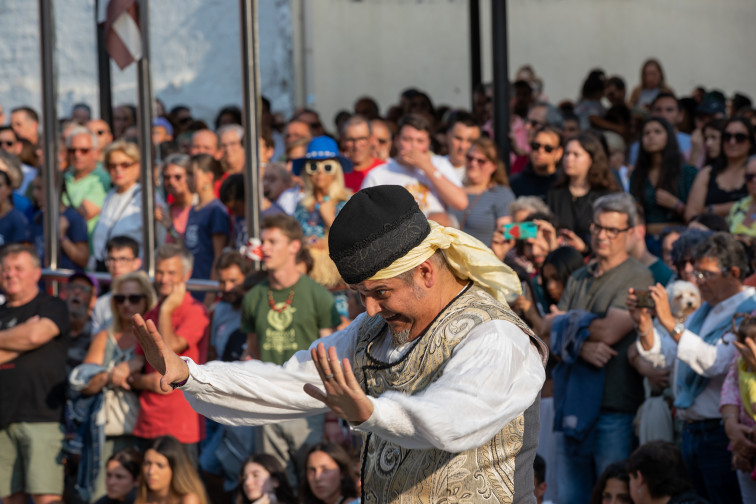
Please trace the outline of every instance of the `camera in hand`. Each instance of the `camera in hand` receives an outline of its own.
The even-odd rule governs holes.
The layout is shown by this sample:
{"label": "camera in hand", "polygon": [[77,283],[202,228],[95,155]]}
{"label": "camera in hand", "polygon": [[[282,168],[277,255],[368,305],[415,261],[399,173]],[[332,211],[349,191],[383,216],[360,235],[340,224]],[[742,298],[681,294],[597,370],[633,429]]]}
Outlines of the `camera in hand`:
{"label": "camera in hand", "polygon": [[648,308],[652,309],[655,308],[655,303],[649,291],[647,290],[636,290],[635,294],[637,298],[637,308]]}

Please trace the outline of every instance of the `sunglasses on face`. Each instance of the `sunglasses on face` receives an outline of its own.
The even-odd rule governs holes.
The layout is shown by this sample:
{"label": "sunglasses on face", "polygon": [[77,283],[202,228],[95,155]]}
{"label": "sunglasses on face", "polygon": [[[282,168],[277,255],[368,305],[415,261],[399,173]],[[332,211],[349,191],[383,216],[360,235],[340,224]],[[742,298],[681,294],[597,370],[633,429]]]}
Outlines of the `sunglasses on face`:
{"label": "sunglasses on face", "polygon": [[745,177],[746,182],[753,182],[755,179],[756,181],[756,173],[747,173],[746,172]]}
{"label": "sunglasses on face", "polygon": [[147,297],[143,294],[132,294],[128,295],[120,294],[115,294],[112,296],[115,303],[119,305],[123,303],[128,300],[129,304],[134,305],[138,304],[141,301]]}
{"label": "sunglasses on face", "polygon": [[333,163],[326,163],[322,165],[315,161],[311,161],[305,164],[305,172],[311,175],[316,173],[319,171],[328,174],[335,172],[336,169]]}
{"label": "sunglasses on face", "polygon": [[547,154],[549,154],[556,150],[558,147],[546,144],[542,144],[538,142],[531,142],[530,145],[531,149],[535,152],[539,151],[542,147]]}
{"label": "sunglasses on face", "polygon": [[488,160],[487,158],[483,157],[477,157],[470,155],[466,155],[466,160],[471,164],[481,164],[479,165],[485,164]]}
{"label": "sunglasses on face", "polygon": [[78,152],[85,155],[89,153],[94,149],[90,148],[68,148],[68,154],[73,155]]}
{"label": "sunglasses on face", "polygon": [[137,163],[131,162],[122,162],[120,163],[108,163],[107,167],[108,167],[109,170],[121,169],[122,170],[126,169],[132,166]]}
{"label": "sunglasses on face", "polygon": [[730,142],[733,138],[737,144],[746,142],[748,139],[748,135],[744,133],[740,132],[736,133],[724,132],[722,135],[722,139],[724,143]]}

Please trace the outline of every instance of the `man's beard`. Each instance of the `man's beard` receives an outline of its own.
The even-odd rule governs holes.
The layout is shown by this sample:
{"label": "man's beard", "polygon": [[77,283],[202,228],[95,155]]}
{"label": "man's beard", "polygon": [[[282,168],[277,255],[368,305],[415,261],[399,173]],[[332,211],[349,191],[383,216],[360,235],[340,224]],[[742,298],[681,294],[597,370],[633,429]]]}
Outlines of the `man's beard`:
{"label": "man's beard", "polygon": [[410,327],[397,332],[389,328],[389,331],[392,338],[393,342],[396,347],[402,346],[410,341],[409,334],[410,336]]}

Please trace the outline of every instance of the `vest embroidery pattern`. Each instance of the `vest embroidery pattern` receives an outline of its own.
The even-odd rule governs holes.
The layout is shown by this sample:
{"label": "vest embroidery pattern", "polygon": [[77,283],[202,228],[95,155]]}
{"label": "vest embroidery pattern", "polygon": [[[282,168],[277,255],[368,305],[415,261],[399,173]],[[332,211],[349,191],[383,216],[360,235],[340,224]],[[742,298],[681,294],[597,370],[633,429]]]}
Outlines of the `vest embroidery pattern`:
{"label": "vest embroidery pattern", "polygon": [[[483,446],[460,453],[452,453],[437,449],[407,449],[371,433],[365,437],[362,466],[363,490],[363,504],[404,503],[513,503],[515,457],[522,447],[524,431],[524,415],[519,415]],[[383,362],[371,356],[371,347],[376,338],[384,334],[385,322],[379,316],[367,318],[359,330],[354,366],[357,379],[367,394],[376,398],[386,391],[400,391],[410,395],[418,394],[440,377],[455,347],[478,325],[493,320],[506,320],[516,325],[539,344],[543,345],[513,312],[499,303],[484,289],[473,286],[464,291],[434,320],[423,336],[414,341],[414,345],[400,360],[392,364]]]}

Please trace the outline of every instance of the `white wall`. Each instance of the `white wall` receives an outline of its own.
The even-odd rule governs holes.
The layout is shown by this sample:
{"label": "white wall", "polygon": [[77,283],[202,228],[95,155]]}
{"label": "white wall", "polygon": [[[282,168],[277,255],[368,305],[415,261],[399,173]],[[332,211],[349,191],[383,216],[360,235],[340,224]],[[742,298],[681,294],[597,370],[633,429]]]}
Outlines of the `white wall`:
{"label": "white wall", "polygon": [[[241,103],[239,13],[237,0],[151,0],[150,5],[150,23],[153,91],[169,108],[178,104],[189,104],[195,116],[211,121],[221,106]],[[74,102],[84,101],[92,106],[95,116],[99,111],[94,0],[56,0],[55,5],[56,50],[58,74],[58,115],[68,115]],[[40,111],[41,97],[37,0],[0,0],[0,102],[6,111],[16,106],[28,104]],[[274,109],[290,112],[293,107],[293,79],[291,59],[291,25],[289,0],[264,0],[259,3],[259,28],[261,80],[261,90],[273,103]],[[135,64],[122,71],[112,63],[113,100],[116,104],[137,101]]]}
{"label": "white wall", "polygon": [[[546,93],[552,101],[578,98],[582,81],[592,68],[601,66],[609,75],[618,74],[625,78],[629,91],[637,84],[641,63],[653,55],[662,61],[669,83],[678,93],[687,94],[697,85],[720,88],[729,95],[738,89],[756,99],[756,63],[752,53],[756,45],[756,1],[744,0],[508,0],[510,76],[521,64],[530,63],[544,80]],[[307,93],[329,127],[336,112],[342,108],[350,108],[356,98],[363,94],[375,96],[383,113],[396,101],[401,90],[412,85],[428,91],[435,103],[469,108],[469,29],[467,0],[319,0],[311,3],[305,26],[312,40],[304,52],[314,74]],[[491,80],[490,0],[480,0],[484,80]],[[295,69],[298,80],[302,71]]]}

